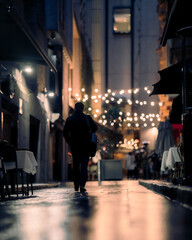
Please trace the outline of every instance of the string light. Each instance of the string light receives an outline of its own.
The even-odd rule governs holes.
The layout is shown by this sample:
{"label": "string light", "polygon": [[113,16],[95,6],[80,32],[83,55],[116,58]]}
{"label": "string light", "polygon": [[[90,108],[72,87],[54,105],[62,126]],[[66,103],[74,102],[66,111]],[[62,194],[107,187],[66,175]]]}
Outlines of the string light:
{"label": "string light", "polygon": [[[132,117],[130,112],[124,113],[128,116],[127,117],[123,116],[123,112],[121,110],[119,113],[120,116],[117,123],[115,119],[111,121],[107,120],[106,116],[101,113],[98,117],[99,109],[96,109],[95,112],[96,112],[93,116],[96,118],[98,118],[98,122],[104,125],[109,124],[107,125],[113,126],[117,124],[117,126],[123,127],[124,123],[126,123],[126,126],[131,128],[135,126],[135,127],[146,127],[150,125],[153,127],[155,126],[155,122],[153,121],[159,122],[160,118],[159,114],[150,113],[148,114],[141,113],[143,114],[134,113]],[[86,102],[90,97],[96,104],[100,101],[104,101],[105,104],[109,104],[111,102],[116,102],[118,105],[127,103],[129,105],[133,105],[132,101],[128,95],[126,98],[126,93],[130,94],[131,92],[135,95],[142,90],[138,88],[125,90],[120,90],[119,93],[121,96],[120,98],[116,96],[116,93],[111,91],[111,89],[107,89],[107,93],[103,94],[98,94],[98,89],[93,90],[96,94],[89,97],[86,93],[85,87],[81,89],[81,94],[82,98],[81,98],[77,92],[75,95],[77,101],[83,100],[81,101]],[[134,102],[138,105],[143,106],[149,104],[153,107],[157,104],[158,106],[162,106],[162,103],[160,102],[151,101],[147,102],[146,100],[142,101],[135,99]],[[145,88],[144,86],[144,91],[148,94],[151,92],[147,86]],[[91,113],[92,109],[90,106],[87,110]],[[68,91],[71,92],[73,88],[68,88]],[[105,108],[104,113],[107,114],[107,110]],[[147,120],[148,121],[152,122],[149,124],[147,124]],[[102,116],[102,119],[99,119],[99,116]],[[131,124],[135,122],[135,125]]]}

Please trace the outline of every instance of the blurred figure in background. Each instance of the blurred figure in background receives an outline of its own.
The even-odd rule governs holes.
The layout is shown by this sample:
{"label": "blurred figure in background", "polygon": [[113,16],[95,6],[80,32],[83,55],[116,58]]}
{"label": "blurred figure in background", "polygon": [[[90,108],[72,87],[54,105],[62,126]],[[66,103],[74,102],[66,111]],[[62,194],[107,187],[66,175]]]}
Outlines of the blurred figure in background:
{"label": "blurred figure in background", "polygon": [[149,156],[149,159],[151,163],[151,174],[152,172],[151,177],[153,179],[159,179],[160,177],[160,172],[161,162],[161,158],[154,152],[155,153],[151,153],[153,154]]}
{"label": "blurred figure in background", "polygon": [[98,165],[98,161],[101,160],[101,152],[100,154],[101,150],[99,149],[98,149],[95,156],[91,158],[90,159],[88,166],[88,179],[92,181],[93,180],[97,180]]}
{"label": "blurred figure in background", "polygon": [[136,176],[136,165],[135,156],[133,152],[129,152],[125,159],[125,168],[127,171],[127,179],[132,178],[130,179],[134,179]]}

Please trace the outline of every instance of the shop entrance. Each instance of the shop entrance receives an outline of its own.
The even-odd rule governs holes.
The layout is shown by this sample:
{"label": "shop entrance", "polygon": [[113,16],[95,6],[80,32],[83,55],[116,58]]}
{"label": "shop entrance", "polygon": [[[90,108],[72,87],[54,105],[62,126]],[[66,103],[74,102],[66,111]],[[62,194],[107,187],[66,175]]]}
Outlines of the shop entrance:
{"label": "shop entrance", "polygon": [[9,141],[7,142],[13,145],[17,148],[17,139],[18,133],[17,129],[18,113],[18,107],[9,101],[3,98],[2,99],[1,118],[1,139],[4,140]]}

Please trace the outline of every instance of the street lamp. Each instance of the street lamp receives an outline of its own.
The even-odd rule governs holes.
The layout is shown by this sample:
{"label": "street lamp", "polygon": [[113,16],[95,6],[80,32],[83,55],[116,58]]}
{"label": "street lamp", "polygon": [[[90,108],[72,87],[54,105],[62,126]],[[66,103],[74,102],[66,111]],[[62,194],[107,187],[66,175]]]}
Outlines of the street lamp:
{"label": "street lamp", "polygon": [[29,74],[32,73],[33,70],[32,70],[31,66],[27,66],[23,68],[23,70],[24,72]]}

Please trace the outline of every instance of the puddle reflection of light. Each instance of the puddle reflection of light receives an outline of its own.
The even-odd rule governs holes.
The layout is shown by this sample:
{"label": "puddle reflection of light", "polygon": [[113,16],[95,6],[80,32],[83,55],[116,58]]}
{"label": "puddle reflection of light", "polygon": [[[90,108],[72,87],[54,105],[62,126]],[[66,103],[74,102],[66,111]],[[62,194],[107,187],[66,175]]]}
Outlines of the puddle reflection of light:
{"label": "puddle reflection of light", "polygon": [[110,195],[110,199],[100,199],[98,206],[99,210],[93,224],[97,230],[94,231],[92,239],[103,239],[103,233],[105,233],[105,240],[117,239],[152,240],[157,240],[168,239],[167,220],[167,210],[165,205],[161,204],[156,200],[157,196],[155,195],[146,195],[143,199],[133,193],[129,194],[129,191],[126,196],[126,190],[122,191],[122,195],[118,194],[115,197],[115,193]]}
{"label": "puddle reflection of light", "polygon": [[66,210],[64,206],[48,206],[46,207],[28,207],[23,209],[20,216],[20,223],[22,227],[22,235],[25,236],[25,239],[33,239],[37,240],[48,239],[54,239],[61,240],[65,239],[65,231],[63,231],[63,225],[66,221]]}

